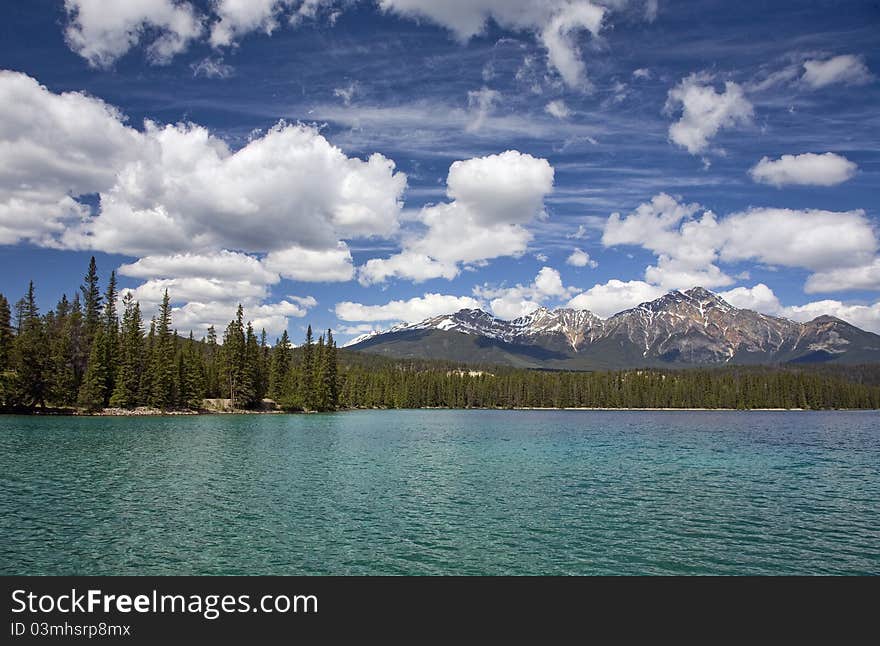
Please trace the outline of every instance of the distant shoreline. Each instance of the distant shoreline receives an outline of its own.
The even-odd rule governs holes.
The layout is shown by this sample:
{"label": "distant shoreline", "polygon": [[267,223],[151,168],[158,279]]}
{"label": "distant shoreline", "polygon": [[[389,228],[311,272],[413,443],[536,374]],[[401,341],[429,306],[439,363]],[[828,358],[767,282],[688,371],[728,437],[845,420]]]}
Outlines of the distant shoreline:
{"label": "distant shoreline", "polygon": [[[482,411],[563,411],[604,412],[608,411],[627,412],[852,412],[857,411],[880,412],[880,409],[852,408],[834,408],[820,409],[798,408],[725,408],[623,407],[484,407],[455,408],[449,407],[387,408],[377,407],[375,408],[346,408],[328,412],[340,413],[361,411],[436,410],[463,411],[467,410]],[[26,417],[174,417],[241,415],[301,415],[324,414],[316,411],[250,410],[244,409],[222,410],[165,410],[141,408],[131,410],[121,409],[108,409],[92,412],[52,409],[27,411],[0,411],[0,415],[14,415]]]}

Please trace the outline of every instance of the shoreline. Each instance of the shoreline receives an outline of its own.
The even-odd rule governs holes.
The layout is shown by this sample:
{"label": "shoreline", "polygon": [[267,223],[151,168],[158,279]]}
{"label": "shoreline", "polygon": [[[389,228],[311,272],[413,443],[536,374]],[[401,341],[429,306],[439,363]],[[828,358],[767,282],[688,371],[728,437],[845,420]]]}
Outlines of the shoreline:
{"label": "shoreline", "polygon": [[53,409],[26,411],[0,411],[0,415],[12,415],[26,417],[155,417],[245,415],[306,415],[368,411],[420,410],[467,411],[535,411],[630,412],[819,412],[880,412],[880,409],[858,408],[833,408],[821,409],[799,408],[759,408],[653,407],[475,407],[462,408],[440,407],[398,408],[346,408],[333,411],[300,411],[235,409],[229,410],[161,410],[142,407],[135,409],[105,409],[101,411],[89,412],[67,409]]}

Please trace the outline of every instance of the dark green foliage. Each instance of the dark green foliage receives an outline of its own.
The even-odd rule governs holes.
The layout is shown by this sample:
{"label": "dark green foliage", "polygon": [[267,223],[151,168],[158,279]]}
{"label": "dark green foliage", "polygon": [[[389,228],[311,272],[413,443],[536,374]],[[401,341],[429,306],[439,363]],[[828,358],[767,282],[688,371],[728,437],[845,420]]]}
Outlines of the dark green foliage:
{"label": "dark green foliage", "polygon": [[1,293],[0,296],[0,373],[6,370],[9,366],[11,362],[12,346],[13,337],[11,321],[11,312],[8,301]]}
{"label": "dark green foliage", "polygon": [[17,399],[19,404],[30,409],[38,405],[45,406],[49,391],[49,355],[47,348],[44,321],[40,318],[35,299],[34,286],[31,280],[26,297],[22,301],[19,317],[19,333],[13,344],[14,358],[17,369],[18,381],[20,388]]}
{"label": "dark green foliage", "polygon": [[[83,298],[82,302],[83,312],[83,357],[87,359],[90,355],[92,343],[100,326],[101,308],[101,298],[97,268],[94,256],[90,260],[88,271],[84,278],[85,282],[80,288]],[[85,372],[84,365],[80,373]]]}
{"label": "dark green foliage", "polygon": [[110,405],[127,408],[135,408],[141,401],[140,395],[142,391],[141,382],[144,369],[144,336],[139,304],[133,300],[130,292],[123,297],[123,316],[121,334],[119,342],[119,357],[117,366],[115,387],[110,400]]}
{"label": "dark green foliage", "polygon": [[772,367],[740,367],[579,372],[539,371],[493,365],[411,359],[395,359],[337,348],[330,329],[315,340],[309,325],[303,346],[294,349],[286,330],[273,348],[267,346],[264,332],[257,336],[240,305],[220,344],[212,327],[207,330],[207,339],[180,338],[172,328],[170,298],[167,293],[146,338],[139,305],[129,293],[124,296],[121,328],[117,320],[115,275],[111,274],[92,338],[88,340],[87,319],[101,298],[97,283],[97,268],[92,261],[82,290],[84,309],[77,294],[72,301],[63,296],[54,309],[41,316],[36,306],[33,284],[15,306],[14,326],[8,300],[0,295],[0,410],[28,410],[40,406],[78,406],[95,411],[109,404],[127,408],[149,405],[165,409],[202,407],[204,397],[229,398],[236,408],[258,408],[267,394],[284,410],[326,411],[339,408],[468,407],[501,408],[527,407],[672,408],[880,408],[880,366],[788,365]]}
{"label": "dark green foliage", "polygon": [[[239,305],[237,311],[236,318],[230,322],[226,329],[220,355],[220,368],[221,396],[230,399],[234,407],[244,407],[252,403],[254,398],[253,371],[248,359],[248,340],[246,339],[243,318],[243,308]],[[250,330],[250,336],[254,336]]]}
{"label": "dark green foliage", "polygon": [[156,322],[155,331],[155,337],[150,365],[151,396],[150,405],[164,410],[174,408],[176,403],[176,368],[175,363],[176,351],[174,335],[172,334],[170,297],[166,289]]}

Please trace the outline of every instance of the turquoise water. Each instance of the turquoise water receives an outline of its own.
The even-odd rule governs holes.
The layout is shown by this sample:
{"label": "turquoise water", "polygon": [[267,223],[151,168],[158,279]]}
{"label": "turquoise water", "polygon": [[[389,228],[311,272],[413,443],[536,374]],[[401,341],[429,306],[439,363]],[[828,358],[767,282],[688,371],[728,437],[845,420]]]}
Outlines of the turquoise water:
{"label": "turquoise water", "polygon": [[0,574],[880,574],[880,414],[873,412],[364,411],[329,415],[168,417],[164,418],[54,418],[0,417]]}

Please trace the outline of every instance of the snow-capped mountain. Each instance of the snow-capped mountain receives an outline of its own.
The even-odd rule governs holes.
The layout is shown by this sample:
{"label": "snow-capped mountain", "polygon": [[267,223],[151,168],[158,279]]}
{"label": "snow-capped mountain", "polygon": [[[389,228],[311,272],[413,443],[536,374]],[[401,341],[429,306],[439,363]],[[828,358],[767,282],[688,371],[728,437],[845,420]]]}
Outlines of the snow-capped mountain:
{"label": "snow-capped mountain", "polygon": [[381,333],[373,332],[348,344],[354,349],[397,356],[492,362],[537,367],[597,368],[679,364],[766,363],[821,361],[869,362],[880,361],[880,336],[859,329],[837,318],[824,316],[804,324],[733,307],[716,294],[699,287],[682,292],[674,291],[604,320],[587,310],[541,308],[509,322],[478,309],[467,309],[407,325],[400,325]]}

